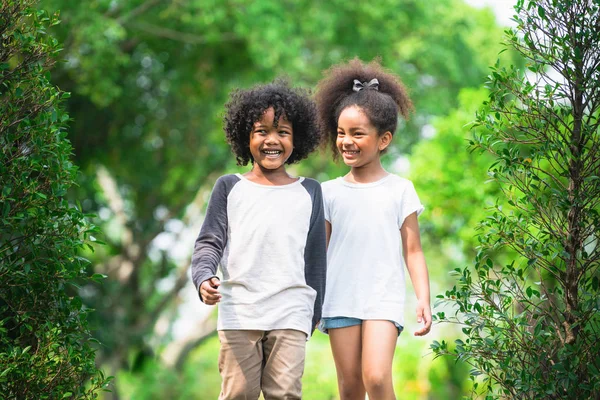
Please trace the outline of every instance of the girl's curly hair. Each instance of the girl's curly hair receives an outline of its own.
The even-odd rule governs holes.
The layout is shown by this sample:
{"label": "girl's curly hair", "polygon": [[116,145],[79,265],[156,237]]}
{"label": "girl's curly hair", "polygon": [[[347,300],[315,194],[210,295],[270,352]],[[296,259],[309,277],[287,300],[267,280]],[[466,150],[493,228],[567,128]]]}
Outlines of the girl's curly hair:
{"label": "girl's curly hair", "polygon": [[243,166],[254,161],[249,148],[250,136],[254,123],[261,119],[264,112],[271,107],[275,110],[274,123],[277,124],[281,115],[292,124],[293,134],[293,151],[286,163],[291,164],[306,158],[319,144],[321,140],[317,122],[316,106],[308,91],[298,88],[292,88],[287,80],[279,79],[269,84],[258,85],[247,90],[238,89],[231,93],[230,100],[225,104],[224,129],[227,140],[236,158],[238,165]]}
{"label": "girl's curly hair", "polygon": [[[366,64],[357,57],[347,63],[335,65],[325,72],[325,76],[317,85],[316,98],[319,122],[323,131],[323,140],[325,145],[330,144],[335,158],[338,153],[336,145],[338,120],[341,113],[346,107],[357,106],[361,108],[380,135],[388,131],[394,134],[397,127],[399,113],[407,120],[410,113],[413,109],[413,105],[404,86],[399,77],[392,72],[382,67],[377,59]],[[354,81],[369,82],[375,78],[380,82],[377,90],[366,88],[359,91],[353,91]]]}

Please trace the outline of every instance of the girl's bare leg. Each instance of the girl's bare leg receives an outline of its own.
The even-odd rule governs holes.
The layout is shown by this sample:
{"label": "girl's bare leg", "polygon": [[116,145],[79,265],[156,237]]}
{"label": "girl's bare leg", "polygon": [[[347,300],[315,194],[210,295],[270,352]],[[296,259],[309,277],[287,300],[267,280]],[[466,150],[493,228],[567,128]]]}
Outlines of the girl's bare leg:
{"label": "girl's bare leg", "polygon": [[330,342],[336,367],[340,400],[365,400],[365,388],[363,384],[361,369],[361,324],[343,328],[329,329]]}
{"label": "girl's bare leg", "polygon": [[362,328],[362,375],[364,384],[370,400],[396,400],[394,392],[392,377],[392,364],[398,333],[396,326],[391,321],[379,320],[369,320],[363,321]]}

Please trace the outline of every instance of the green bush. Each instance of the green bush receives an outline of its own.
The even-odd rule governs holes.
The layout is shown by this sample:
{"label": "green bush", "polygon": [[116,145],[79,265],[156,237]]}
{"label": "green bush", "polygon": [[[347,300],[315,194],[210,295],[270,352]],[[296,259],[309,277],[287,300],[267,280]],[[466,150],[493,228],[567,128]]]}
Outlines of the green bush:
{"label": "green bush", "polygon": [[96,369],[86,318],[87,310],[82,308],[82,301],[76,294],[76,283],[87,280],[86,273],[87,260],[77,256],[80,249],[87,245],[95,228],[87,223],[84,215],[66,201],[66,192],[73,183],[78,169],[70,161],[72,149],[65,132],[68,117],[61,108],[61,101],[68,96],[49,83],[49,70],[59,49],[57,41],[45,33],[47,29],[58,23],[57,17],[35,9],[33,0],[3,0],[0,9],[0,282],[0,398],[22,399],[93,398],[104,382],[103,374]]}
{"label": "green bush", "polygon": [[[489,80],[490,97],[476,117],[475,126],[478,130],[472,142],[472,147],[492,154],[495,160],[488,172],[504,193],[480,225],[479,248],[473,268],[458,268],[454,271],[458,281],[455,287],[439,297],[458,311],[454,316],[438,313],[439,320],[460,323],[465,337],[455,341],[457,347],[452,351],[446,342],[435,342],[432,346],[437,355],[452,355],[472,365],[471,375],[488,398],[535,399],[600,399],[600,353],[597,346],[600,339],[600,154],[598,145],[600,141],[600,3],[596,0],[573,1],[569,0],[519,0],[515,8],[517,29],[507,31],[507,43],[527,60],[527,72],[512,68],[493,67]],[[506,262],[509,253],[517,255]]]}

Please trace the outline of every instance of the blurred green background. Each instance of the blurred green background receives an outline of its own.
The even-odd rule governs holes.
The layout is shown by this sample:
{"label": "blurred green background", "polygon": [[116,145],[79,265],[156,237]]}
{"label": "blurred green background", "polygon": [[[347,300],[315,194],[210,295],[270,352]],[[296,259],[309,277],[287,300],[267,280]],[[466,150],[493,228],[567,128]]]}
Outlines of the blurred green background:
{"label": "blurred green background", "polygon": [[[430,270],[433,297],[452,286],[449,270],[469,263],[476,250],[475,227],[499,191],[485,182],[489,158],[467,152],[468,124],[488,94],[483,87],[489,66],[497,62],[504,30],[491,9],[475,7],[461,0],[372,0],[368,2],[292,0],[42,0],[39,6],[51,12],[60,11],[62,23],[49,32],[63,42],[62,61],[51,74],[55,85],[73,94],[66,105],[71,119],[70,137],[75,149],[74,162],[82,169],[78,187],[70,194],[104,231],[95,252],[88,254],[95,272],[108,275],[102,285],[84,285],[79,292],[87,306],[96,310],[91,316],[95,336],[99,341],[97,361],[114,380],[106,399],[217,399],[220,382],[217,367],[218,341],[214,333],[216,317],[213,309],[200,303],[189,280],[190,256],[212,185],[221,174],[248,170],[237,167],[222,134],[223,105],[232,88],[244,88],[286,75],[298,86],[312,88],[329,66],[357,56],[366,61],[380,56],[382,64],[399,74],[409,89],[417,111],[397,132],[393,149],[384,157],[387,169],[413,180],[426,210],[420,219],[424,249]],[[433,339],[453,340],[461,331],[453,326],[435,326],[428,337],[416,339],[411,334],[416,328],[413,302],[406,309],[406,329],[398,341],[393,375],[399,399],[456,399],[469,392],[468,366],[449,360],[433,360],[428,347]],[[317,332],[309,343],[303,390],[305,399],[337,399],[336,375],[326,335]],[[326,180],[345,173],[346,167],[332,163],[329,155],[322,152],[289,169],[291,173]],[[501,55],[500,63],[520,65],[521,61],[508,51]]]}

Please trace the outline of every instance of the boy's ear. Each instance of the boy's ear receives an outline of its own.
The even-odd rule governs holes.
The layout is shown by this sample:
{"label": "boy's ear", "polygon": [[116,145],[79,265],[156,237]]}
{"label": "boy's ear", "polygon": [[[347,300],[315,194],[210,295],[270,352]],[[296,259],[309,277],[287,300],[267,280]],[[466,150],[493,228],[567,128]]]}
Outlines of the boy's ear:
{"label": "boy's ear", "polygon": [[379,151],[382,151],[388,147],[392,140],[393,136],[390,131],[386,131],[384,134],[379,137]]}

